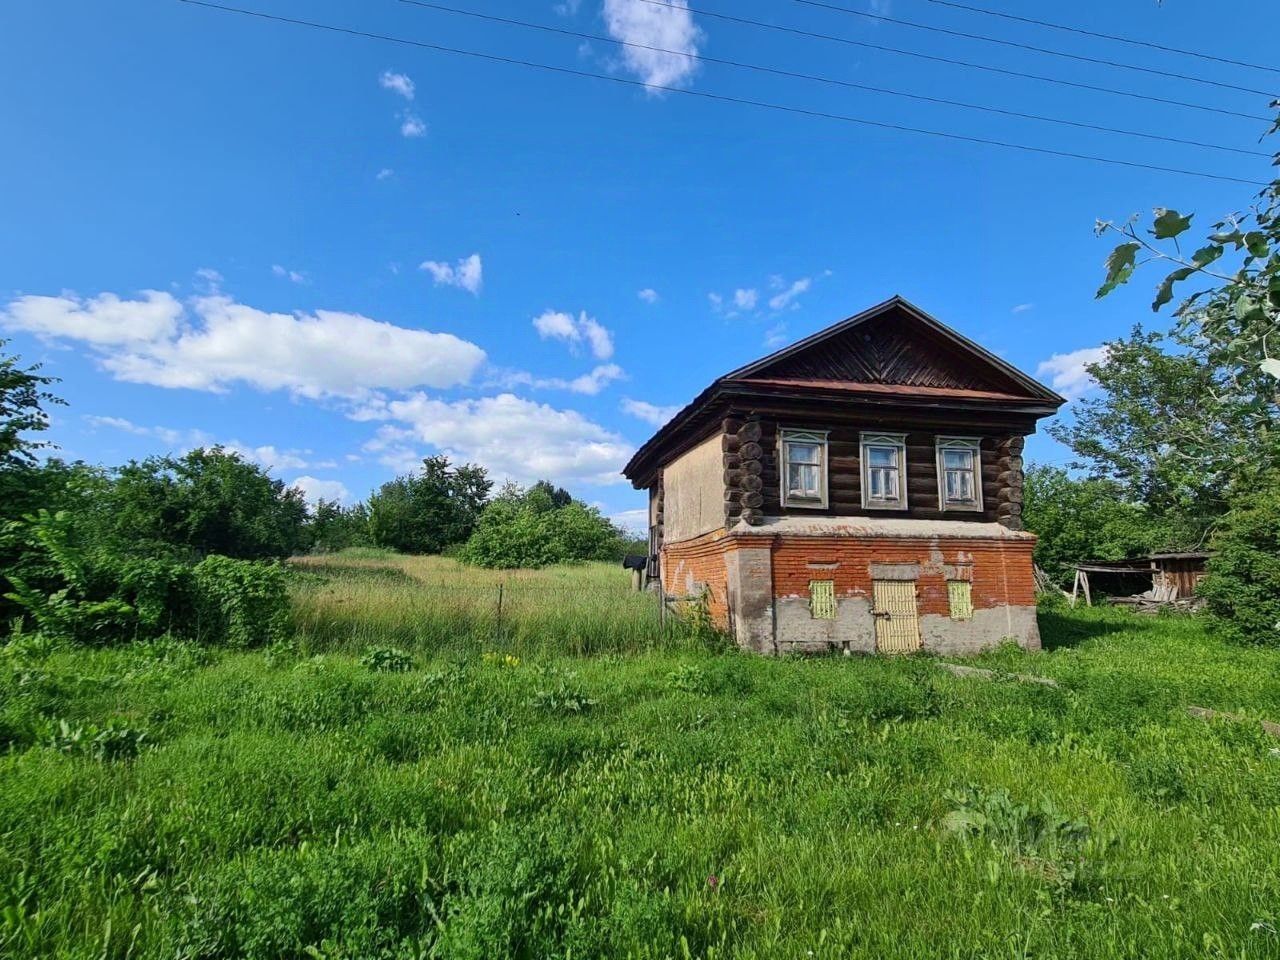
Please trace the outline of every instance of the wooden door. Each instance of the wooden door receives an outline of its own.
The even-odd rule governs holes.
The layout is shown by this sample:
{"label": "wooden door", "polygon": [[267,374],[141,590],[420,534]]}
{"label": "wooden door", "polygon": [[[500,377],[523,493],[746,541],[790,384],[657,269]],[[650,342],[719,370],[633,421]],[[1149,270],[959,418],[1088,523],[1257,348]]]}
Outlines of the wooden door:
{"label": "wooden door", "polygon": [[921,646],[916,598],[916,584],[914,580],[874,580],[873,584],[876,645],[878,651],[885,653],[909,653],[919,650]]}

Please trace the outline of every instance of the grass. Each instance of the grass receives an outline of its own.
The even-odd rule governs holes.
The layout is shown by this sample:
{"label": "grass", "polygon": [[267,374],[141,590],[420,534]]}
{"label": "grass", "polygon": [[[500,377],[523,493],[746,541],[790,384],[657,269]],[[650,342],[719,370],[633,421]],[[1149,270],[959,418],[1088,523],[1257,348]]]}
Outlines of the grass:
{"label": "grass", "polygon": [[[0,659],[0,956],[20,957],[493,958],[1280,957],[1280,744],[1250,724],[1192,720],[1186,703],[1280,719],[1280,653],[1223,648],[1191,620],[1134,617],[1119,611],[1048,611],[1041,620],[1048,652],[1035,656],[1002,649],[982,659],[998,669],[1056,676],[1062,688],[952,678],[925,659],[768,659],[711,650],[644,622],[645,599],[630,596],[624,571],[587,567],[514,577],[458,571],[445,560],[342,558],[310,562],[297,593],[300,651],[208,652],[168,643],[113,649],[49,649],[24,637]],[[483,596],[499,582],[522,583],[499,647],[486,647]],[[396,655],[370,655],[367,646],[406,646],[411,670]],[[566,608],[548,609],[557,588]]]}

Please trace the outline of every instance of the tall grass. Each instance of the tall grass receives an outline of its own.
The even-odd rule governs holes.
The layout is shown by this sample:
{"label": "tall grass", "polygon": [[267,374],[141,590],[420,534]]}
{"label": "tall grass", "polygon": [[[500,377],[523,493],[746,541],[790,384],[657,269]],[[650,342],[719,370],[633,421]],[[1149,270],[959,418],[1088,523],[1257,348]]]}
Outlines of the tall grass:
{"label": "tall grass", "polygon": [[[494,655],[483,623],[465,635],[420,633],[421,603],[437,603],[442,623],[468,624],[466,605],[431,597],[419,586],[459,576],[465,596],[509,581],[431,561],[343,558],[298,586],[300,622],[328,610],[307,651],[213,652],[167,643],[116,649],[55,649],[23,637],[0,651],[0,957],[343,959],[348,958],[831,958],[1278,958],[1280,950],[1280,744],[1251,723],[1191,719],[1186,703],[1280,718],[1280,653],[1223,648],[1191,620],[1142,619],[1109,611],[1052,612],[1043,619],[1046,654],[990,653],[990,665],[1057,676],[1059,687],[953,678],[925,658],[771,659],[708,649],[633,628],[621,571],[581,567],[523,579],[583,597],[613,598],[614,638],[592,642],[620,651],[584,658],[575,640],[528,642],[522,654]],[[394,658],[358,658],[363,643],[413,642],[410,670]],[[531,636],[518,618],[555,616],[529,597],[511,613],[513,637]],[[381,634],[358,624],[367,610],[386,627]]]}
{"label": "tall grass", "polygon": [[491,571],[465,566],[449,558],[360,553],[301,558],[293,562],[297,570],[293,594],[298,641],[306,651],[359,651],[372,644],[391,644],[426,653],[498,650],[521,654],[557,652],[575,655],[668,649],[688,642],[687,634],[672,617],[661,618],[655,594],[631,590],[629,573],[617,565],[594,563],[532,571]]}

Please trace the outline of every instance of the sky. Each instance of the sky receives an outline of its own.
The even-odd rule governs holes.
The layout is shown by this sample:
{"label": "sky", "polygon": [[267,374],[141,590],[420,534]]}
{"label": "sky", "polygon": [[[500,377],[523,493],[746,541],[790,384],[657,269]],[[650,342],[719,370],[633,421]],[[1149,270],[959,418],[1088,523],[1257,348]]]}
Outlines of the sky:
{"label": "sky", "polygon": [[[177,0],[8,0],[0,19],[0,339],[60,381],[50,434],[60,456],[108,464],[220,442],[309,494],[353,502],[434,452],[485,465],[496,479],[551,479],[621,522],[640,527],[644,500],[618,472],[639,444],[717,376],[897,293],[1073,399],[1091,388],[1082,366],[1136,323],[1164,325],[1149,309],[1155,271],[1101,302],[1093,298],[1111,242],[1094,236],[1094,224],[1165,206],[1196,212],[1202,227],[1248,203],[1256,187],[887,129],[835,116],[1257,181],[1271,177],[1267,158],[1087,130],[869,91],[864,86],[1257,151],[1279,75],[982,15],[930,0],[669,0],[444,0],[443,6],[555,28],[542,31],[393,0],[226,0],[226,5],[414,42],[408,44],[216,11]],[[972,0],[974,5],[1256,63],[1271,63],[1266,0],[1205,4]],[[1181,79],[1060,57],[853,15],[832,6],[1189,76]],[[1038,81],[923,59],[922,54],[1247,114],[1250,118]],[[1067,454],[1040,432],[1027,446],[1030,460],[1061,462]],[[712,62],[707,58],[826,78],[826,82]]]}

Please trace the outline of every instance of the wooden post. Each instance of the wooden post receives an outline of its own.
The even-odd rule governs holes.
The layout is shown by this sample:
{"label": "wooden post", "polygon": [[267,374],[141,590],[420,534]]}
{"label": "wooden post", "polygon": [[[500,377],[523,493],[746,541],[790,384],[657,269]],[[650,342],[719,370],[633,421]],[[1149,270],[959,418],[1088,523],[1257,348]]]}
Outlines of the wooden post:
{"label": "wooden post", "polygon": [[642,589],[642,571],[639,569],[634,569],[630,572],[632,573],[632,588],[634,592],[640,592]]}
{"label": "wooden post", "polygon": [[496,615],[495,638],[500,641],[502,632],[502,614],[504,585],[501,581],[498,588]]}
{"label": "wooden post", "polygon": [[1086,571],[1080,571],[1083,590],[1087,606],[1092,607],[1090,588],[1088,574]]}

